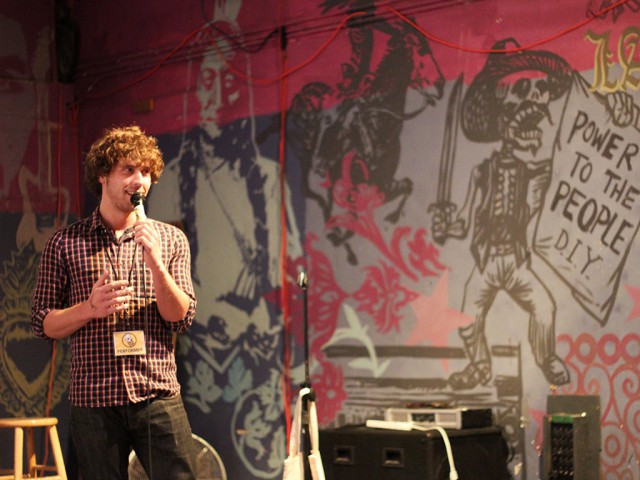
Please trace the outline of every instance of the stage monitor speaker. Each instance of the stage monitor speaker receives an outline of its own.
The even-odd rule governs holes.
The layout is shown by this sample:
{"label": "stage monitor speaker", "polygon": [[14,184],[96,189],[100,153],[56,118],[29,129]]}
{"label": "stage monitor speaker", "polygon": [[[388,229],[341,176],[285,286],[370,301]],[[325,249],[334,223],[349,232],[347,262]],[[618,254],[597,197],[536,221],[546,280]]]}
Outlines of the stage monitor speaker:
{"label": "stage monitor speaker", "polygon": [[[380,480],[449,480],[450,469],[444,440],[437,430],[421,431],[415,430],[407,431],[372,428],[361,425],[348,425],[339,428],[320,430],[320,449],[327,480],[375,479]],[[451,446],[454,463],[460,480],[474,480],[480,478],[484,480],[505,480],[513,478],[508,468],[509,448],[498,426],[477,429],[447,430]]]}

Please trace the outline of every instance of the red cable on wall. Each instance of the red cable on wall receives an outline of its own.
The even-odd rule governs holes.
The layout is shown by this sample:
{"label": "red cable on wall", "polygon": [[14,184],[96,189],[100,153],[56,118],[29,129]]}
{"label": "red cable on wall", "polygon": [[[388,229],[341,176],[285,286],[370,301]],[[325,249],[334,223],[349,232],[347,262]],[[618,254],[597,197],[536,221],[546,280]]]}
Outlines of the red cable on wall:
{"label": "red cable on wall", "polygon": [[[629,2],[629,0],[619,0],[619,1],[593,14],[589,17],[553,35],[534,42],[525,46],[506,49],[480,49],[464,46],[444,40],[429,33],[423,28],[396,9],[389,6],[384,6],[385,9],[397,16],[434,42],[451,48],[470,53],[510,53],[527,50],[549,42],[578,29],[613,9],[617,8]],[[276,78],[266,79],[251,77],[251,81],[257,84],[272,84],[280,81],[285,77],[297,72],[312,63],[334,40],[344,25],[353,18],[368,14],[364,12],[353,12],[343,18],[330,36],[321,47],[306,60],[297,66],[285,71]],[[163,64],[183,47],[196,35],[203,31],[205,27],[201,27],[191,32],[173,49],[166,55],[148,72],[118,88],[102,94],[89,95],[77,101],[102,98],[112,95],[132,86],[150,77],[158,71]],[[219,48],[212,34],[208,32],[212,39],[212,45],[221,59],[235,75],[249,81],[249,76],[229,63]]]}
{"label": "red cable on wall", "polygon": [[201,27],[194,30],[175,47],[168,53],[151,69],[139,77],[113,90],[100,94],[89,95],[79,100],[80,101],[91,99],[97,99],[106,97],[122,91],[154,75],[166,61],[174,55],[196,35],[204,29]]}
{"label": "red cable on wall", "polygon": [[621,6],[630,0],[621,0],[595,13],[591,16],[553,35],[534,42],[524,46],[505,49],[479,49],[471,47],[467,47],[452,43],[435,36],[431,34],[394,8],[387,5],[383,7],[391,12],[413,27],[430,40],[436,43],[452,48],[469,53],[480,53],[484,54],[499,53],[514,53],[529,50],[559,38],[580,28],[611,10]]}
{"label": "red cable on wall", "polygon": [[[396,9],[387,5],[383,7],[410,25],[430,40],[444,46],[469,53],[479,53],[483,54],[498,53],[512,53],[529,50],[557,39],[580,28],[613,9],[617,8],[629,2],[629,0],[621,0],[595,13],[574,25],[568,27],[555,34],[536,41],[524,46],[501,49],[483,49],[468,47],[447,41],[431,34],[423,28]],[[329,47],[345,24],[352,19],[368,13],[359,11],[354,12],[343,18],[328,39],[306,60],[300,64],[284,72],[280,76],[270,79],[253,77],[249,78],[246,74],[229,63],[219,48],[212,35],[212,45],[221,60],[225,62],[227,68],[240,78],[259,84],[266,85],[278,82],[284,78],[297,72],[310,64]]]}
{"label": "red cable on wall", "polygon": [[[289,439],[291,428],[290,415],[291,382],[290,371],[290,338],[291,318],[289,292],[287,277],[287,222],[286,199],[286,172],[285,168],[286,150],[286,122],[287,100],[287,87],[286,76],[282,76],[280,83],[280,139],[279,146],[280,204],[281,232],[280,259],[281,281],[281,298],[284,330],[282,390],[286,430],[286,439]],[[287,56],[285,31],[281,29],[281,49],[281,67],[284,73],[287,69]]]}
{"label": "red cable on wall", "polygon": [[365,12],[354,12],[343,18],[328,39],[306,60],[297,66],[283,72],[280,76],[269,79],[263,79],[249,76],[229,63],[222,51],[220,50],[214,37],[212,35],[212,45],[220,59],[225,62],[227,68],[237,76],[247,81],[263,85],[267,85],[282,81],[287,77],[307,66],[315,60],[320,54],[324,52],[335,39],[345,24],[352,19],[359,16],[365,15]]}

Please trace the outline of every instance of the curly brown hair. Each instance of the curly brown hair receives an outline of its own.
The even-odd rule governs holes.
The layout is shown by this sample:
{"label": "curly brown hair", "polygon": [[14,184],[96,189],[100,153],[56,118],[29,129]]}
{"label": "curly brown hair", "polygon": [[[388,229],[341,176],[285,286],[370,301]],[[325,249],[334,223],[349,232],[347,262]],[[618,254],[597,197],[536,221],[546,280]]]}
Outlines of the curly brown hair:
{"label": "curly brown hair", "polygon": [[85,179],[88,186],[99,198],[102,192],[102,186],[98,178],[108,175],[121,159],[126,159],[133,162],[136,167],[141,166],[149,169],[152,185],[158,182],[164,168],[164,163],[162,155],[155,138],[144,133],[139,126],[133,125],[132,126],[116,127],[105,130],[102,136],[94,142],[90,148],[85,161]]}

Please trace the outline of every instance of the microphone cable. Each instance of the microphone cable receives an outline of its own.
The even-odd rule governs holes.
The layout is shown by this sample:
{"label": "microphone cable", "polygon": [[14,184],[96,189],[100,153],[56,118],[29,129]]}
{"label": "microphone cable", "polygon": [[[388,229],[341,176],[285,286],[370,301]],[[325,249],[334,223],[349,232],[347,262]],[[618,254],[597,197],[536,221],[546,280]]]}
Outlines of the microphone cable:
{"label": "microphone cable", "polygon": [[140,263],[142,272],[143,298],[143,302],[141,306],[143,307],[143,327],[146,345],[145,352],[146,363],[145,367],[146,385],[146,405],[147,427],[148,455],[149,473],[148,471],[149,480],[153,480],[152,449],[151,421],[150,410],[150,395],[151,391],[150,384],[150,365],[151,359],[150,352],[151,346],[149,334],[149,316],[148,293],[146,287],[146,270],[144,262],[144,246],[140,248],[141,254],[141,258]]}
{"label": "microphone cable", "polygon": [[[149,332],[149,301],[146,282],[146,268],[144,260],[144,246],[140,246],[141,256],[139,263],[142,273],[142,301],[141,305],[143,314],[143,329],[145,340],[145,358],[146,362],[145,366],[146,388],[145,386],[146,400],[147,434],[148,450],[148,460],[149,470],[148,474],[149,480],[153,480],[151,420],[150,411],[151,398],[150,377],[151,367],[150,369],[151,358],[150,354],[151,346]],[[145,196],[139,192],[136,192],[131,196],[130,201],[133,206],[137,220],[146,219],[146,215],[144,211],[144,202]],[[137,249],[138,245],[136,242],[135,247],[134,256],[137,256]]]}

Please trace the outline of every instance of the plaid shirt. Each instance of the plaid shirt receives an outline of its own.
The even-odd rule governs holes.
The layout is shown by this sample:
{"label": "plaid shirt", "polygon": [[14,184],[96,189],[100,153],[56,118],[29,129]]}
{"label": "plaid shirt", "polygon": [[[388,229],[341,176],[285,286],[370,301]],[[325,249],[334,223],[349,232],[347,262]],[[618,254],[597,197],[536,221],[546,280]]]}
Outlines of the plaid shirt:
{"label": "plaid shirt", "polygon": [[[147,378],[149,374],[150,396],[170,397],[181,392],[177,379],[174,352],[173,333],[181,333],[188,329],[194,319],[196,302],[190,274],[190,251],[186,237],[182,231],[171,225],[151,220],[160,236],[164,263],[177,284],[191,299],[189,310],[180,322],[167,322],[161,318],[157,308],[151,272],[142,261],[142,249],[135,246],[133,228],[127,229],[119,239],[104,225],[97,208],[92,215],[57,232],[49,240],[43,250],[32,307],[31,330],[39,337],[48,339],[43,329],[43,320],[52,309],[62,309],[87,300],[93,286],[105,269],[110,270],[112,279],[129,279],[135,290],[127,318],[119,319],[116,314],[91,320],[70,337],[71,356],[70,400],[73,405],[83,407],[101,407],[135,403],[146,399]],[[147,355],[114,356],[113,331],[145,330]]]}

